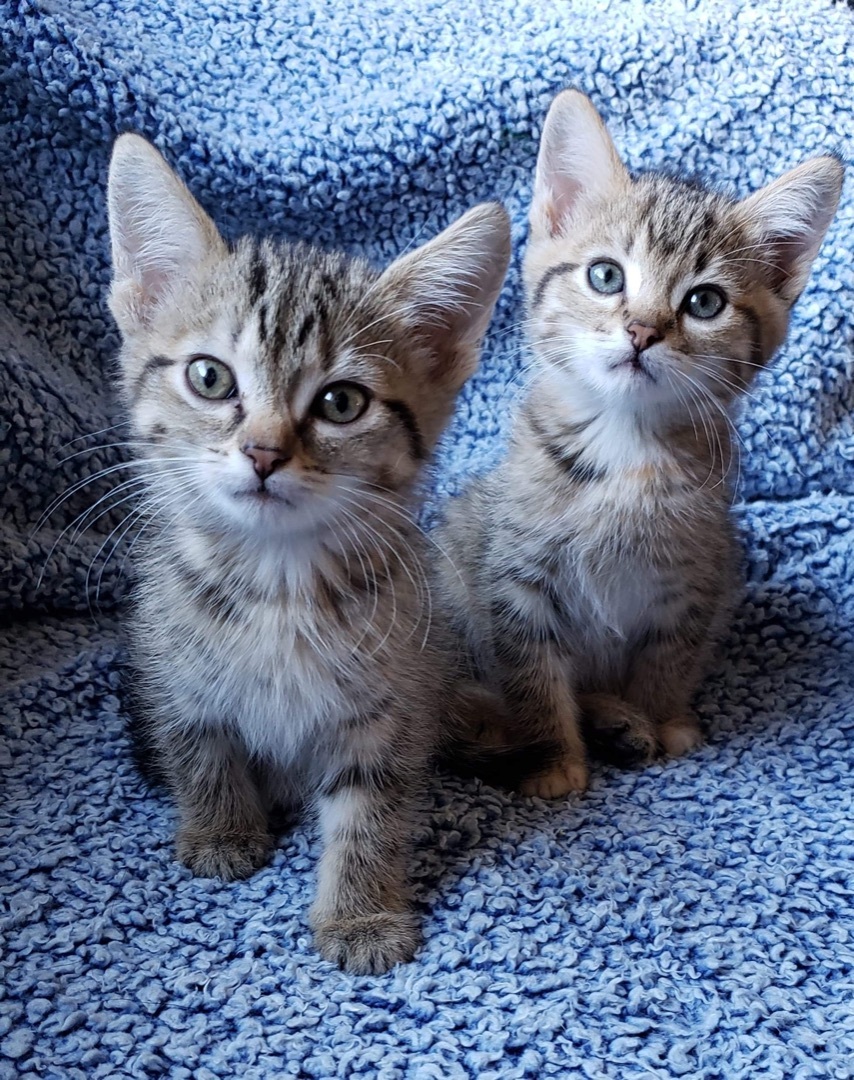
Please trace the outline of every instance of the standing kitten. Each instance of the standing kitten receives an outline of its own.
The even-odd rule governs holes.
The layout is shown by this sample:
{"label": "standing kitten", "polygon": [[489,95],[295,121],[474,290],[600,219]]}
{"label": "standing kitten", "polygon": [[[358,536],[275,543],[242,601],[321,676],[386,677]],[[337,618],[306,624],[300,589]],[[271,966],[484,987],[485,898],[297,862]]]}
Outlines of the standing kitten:
{"label": "standing kitten", "polygon": [[813,158],[742,202],[657,174],[631,179],[591,101],[576,91],[558,96],[546,120],[537,167],[525,269],[529,329],[535,358],[533,387],[517,418],[506,460],[451,505],[443,539],[462,572],[440,571],[447,606],[470,648],[474,674],[501,693],[513,722],[503,741],[542,741],[559,747],[557,763],[521,784],[524,791],[552,797],[587,787],[582,715],[600,752],[618,760],[647,760],[659,747],[678,755],[700,743],[700,729],[690,706],[710,645],[725,623],[736,589],[736,546],[730,515],[731,415],[742,394],[784,339],[791,306],[800,294],[838,200],[844,170],[834,157]]}
{"label": "standing kitten", "polygon": [[137,136],[120,137],[110,168],[109,209],[114,265],[110,305],[122,333],[121,388],[131,419],[152,527],[141,556],[131,655],[146,742],[179,807],[177,857],[197,874],[231,880],[249,875],[268,860],[272,845],[268,815],[273,804],[309,800],[324,843],[311,919],[320,953],[354,972],[379,972],[414,955],[419,931],[405,893],[411,810],[439,724],[438,703],[445,662],[424,640],[430,617],[418,532],[409,515],[415,482],[451,412],[457,391],[476,366],[479,348],[510,257],[506,212],[496,204],[477,207],[435,239],[378,274],[360,261],[299,246],[242,240],[230,251],[210,220],[153,147]]}

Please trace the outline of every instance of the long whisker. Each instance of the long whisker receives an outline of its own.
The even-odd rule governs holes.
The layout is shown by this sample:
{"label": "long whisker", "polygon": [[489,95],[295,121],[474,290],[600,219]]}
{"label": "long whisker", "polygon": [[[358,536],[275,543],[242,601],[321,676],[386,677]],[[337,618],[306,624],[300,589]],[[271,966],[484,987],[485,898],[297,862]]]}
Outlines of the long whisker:
{"label": "long whisker", "polygon": [[360,526],[364,528],[395,557],[413,587],[416,596],[422,605],[425,601],[425,590],[429,613],[431,613],[429,590],[420,562],[413,548],[399,531],[371,511],[356,499],[350,499],[344,498],[345,503],[358,508],[361,514],[365,514],[385,529],[391,529],[398,542],[413,559],[413,564],[420,576],[419,580],[416,579],[409,565],[396,545],[378,529],[363,520],[359,521]]}
{"label": "long whisker", "polygon": [[[376,553],[382,562],[385,572],[385,578],[388,583],[391,595],[391,614],[388,627],[385,634],[368,656],[374,656],[384,647],[397,621],[398,608],[396,591],[390,565],[384,551],[385,545],[375,548]],[[360,520],[343,506],[342,511],[354,528],[365,527],[365,523]],[[369,529],[373,534],[377,538],[375,531]],[[377,584],[377,594],[380,592]]]}
{"label": "long whisker", "polygon": [[203,459],[192,459],[185,456],[171,458],[163,458],[133,459],[116,463],[79,480],[73,484],[60,495],[54,498],[36,522],[30,534],[30,541],[52,514],[66,501],[83,488],[122,470],[153,465],[170,465],[174,463],[187,464],[204,464]]}
{"label": "long whisker", "polygon": [[[188,503],[183,501],[188,487],[180,485],[164,498],[155,502],[154,497],[125,518],[126,526],[120,533],[102,564],[97,580],[95,602],[97,606],[100,602],[100,593],[105,570],[127,533],[142,516],[148,515],[149,521],[162,517],[163,510],[173,505],[180,505],[180,511],[167,522],[162,523],[162,531],[173,521],[204,497],[204,492],[197,493],[196,497]],[[106,538],[91,561],[86,575],[85,588],[88,597],[92,571],[101,554],[111,538],[121,527],[121,523]],[[120,566],[120,572],[123,570],[125,559]],[[134,541],[138,540],[142,531],[141,529]]]}
{"label": "long whisker", "polygon": [[61,450],[69,446],[88,438],[93,438],[119,428],[128,426],[131,422],[130,420],[125,420],[96,431],[83,434],[60,445],[59,449]]}

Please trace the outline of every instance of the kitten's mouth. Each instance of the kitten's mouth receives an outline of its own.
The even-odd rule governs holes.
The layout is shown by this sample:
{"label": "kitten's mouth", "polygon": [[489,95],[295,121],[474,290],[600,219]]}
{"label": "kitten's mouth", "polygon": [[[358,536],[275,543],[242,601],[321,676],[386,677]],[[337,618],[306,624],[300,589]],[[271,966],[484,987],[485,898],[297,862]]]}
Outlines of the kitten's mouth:
{"label": "kitten's mouth", "polygon": [[621,369],[629,369],[632,375],[643,378],[644,377],[655,383],[656,379],[645,362],[641,353],[633,353],[624,360],[613,363],[609,365],[609,370],[615,371]]}
{"label": "kitten's mouth", "polygon": [[260,486],[254,490],[237,493],[239,498],[250,500],[255,503],[260,505],[273,504],[288,508],[294,508],[295,504],[290,498],[277,493],[270,490],[264,486]]}

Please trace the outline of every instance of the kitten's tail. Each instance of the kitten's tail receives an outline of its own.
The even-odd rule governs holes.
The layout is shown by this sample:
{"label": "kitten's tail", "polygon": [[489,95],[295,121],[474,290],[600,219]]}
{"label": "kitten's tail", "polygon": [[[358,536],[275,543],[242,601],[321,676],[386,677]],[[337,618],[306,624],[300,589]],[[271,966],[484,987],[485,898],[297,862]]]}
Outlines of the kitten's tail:
{"label": "kitten's tail", "polygon": [[547,771],[559,761],[564,751],[556,740],[526,740],[515,734],[511,719],[501,698],[481,684],[469,680],[455,685],[448,707],[449,721],[449,736],[440,754],[440,763],[451,771],[463,777],[476,777],[492,786],[516,789],[527,779]]}

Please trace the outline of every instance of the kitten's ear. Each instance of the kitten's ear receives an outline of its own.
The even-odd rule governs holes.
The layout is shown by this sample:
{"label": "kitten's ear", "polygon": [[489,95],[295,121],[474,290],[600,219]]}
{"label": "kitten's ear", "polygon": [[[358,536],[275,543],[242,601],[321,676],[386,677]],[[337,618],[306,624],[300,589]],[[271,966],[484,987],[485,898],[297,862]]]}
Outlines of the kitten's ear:
{"label": "kitten's ear", "polygon": [[117,138],[110,163],[108,187],[108,208],[113,260],[113,280],[110,295],[110,307],[122,332],[131,333],[146,326],[158,308],[178,284],[209,259],[222,256],[227,249],[215,226],[157,150],[141,136],[126,134]]}
{"label": "kitten's ear", "polygon": [[804,162],[740,203],[737,210],[749,231],[756,239],[769,284],[787,303],[793,304],[804,288],[813,262],[838,205],[845,171],[840,160],[833,156],[827,155]]}
{"label": "kitten's ear", "polygon": [[503,207],[495,202],[474,207],[430,242],[395,261],[381,276],[379,285],[414,331],[430,348],[436,360],[430,375],[432,381],[455,393],[477,367],[479,348],[505,277],[511,250],[509,217]]}
{"label": "kitten's ear", "polygon": [[588,97],[579,91],[569,90],[559,94],[552,103],[544,124],[537,163],[530,217],[532,239],[545,239],[563,233],[581,207],[612,189],[629,184],[629,177],[603,121]]}

